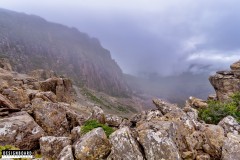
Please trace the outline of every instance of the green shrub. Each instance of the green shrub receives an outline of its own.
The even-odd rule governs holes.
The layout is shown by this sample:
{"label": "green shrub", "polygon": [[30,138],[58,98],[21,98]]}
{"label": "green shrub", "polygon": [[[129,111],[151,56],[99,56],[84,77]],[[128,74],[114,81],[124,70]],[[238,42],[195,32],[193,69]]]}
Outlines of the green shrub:
{"label": "green shrub", "polygon": [[237,121],[240,121],[240,111],[239,107],[240,99],[240,93],[235,93],[228,102],[222,103],[224,102],[214,101],[208,101],[208,106],[207,108],[199,109],[199,117],[207,123],[214,124],[216,124],[225,117],[230,115],[234,117]]}
{"label": "green shrub", "polygon": [[102,127],[108,138],[110,134],[114,132],[114,129],[113,128],[108,126],[104,124],[99,123],[97,120],[88,120],[88,122],[87,120],[81,128],[81,132],[84,134],[85,134],[95,128]]}

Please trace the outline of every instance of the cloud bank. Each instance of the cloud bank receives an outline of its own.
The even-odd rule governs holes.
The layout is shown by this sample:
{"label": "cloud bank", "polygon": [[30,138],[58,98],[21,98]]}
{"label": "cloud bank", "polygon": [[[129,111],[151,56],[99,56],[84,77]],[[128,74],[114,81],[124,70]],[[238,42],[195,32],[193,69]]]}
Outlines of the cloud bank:
{"label": "cloud bank", "polygon": [[201,72],[211,72],[220,69],[226,68],[233,62],[240,59],[240,1],[236,0],[198,0],[194,1],[190,0],[171,0],[167,1],[163,0],[134,0],[130,1],[126,0],[103,0],[99,1],[95,0],[70,0],[66,1],[60,0],[42,1],[20,0],[0,0],[0,6],[4,8],[41,16],[48,20],[60,23],[78,28],[79,30],[99,39],[104,47],[110,50],[113,58],[116,60],[125,73],[137,74],[142,73],[158,73],[162,75],[166,75],[179,74],[186,71]]}

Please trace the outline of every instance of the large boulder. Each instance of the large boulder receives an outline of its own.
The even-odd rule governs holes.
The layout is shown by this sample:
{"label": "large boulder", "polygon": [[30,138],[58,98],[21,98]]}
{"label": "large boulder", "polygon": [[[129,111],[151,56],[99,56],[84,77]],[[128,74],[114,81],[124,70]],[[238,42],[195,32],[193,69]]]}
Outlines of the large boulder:
{"label": "large boulder", "polygon": [[180,160],[181,158],[180,154],[177,147],[174,142],[168,135],[165,131],[160,131],[160,130],[156,132],[150,129],[146,130],[143,130],[139,132],[139,140],[144,149],[146,157],[149,160],[154,160],[158,159],[159,160],[163,159],[168,160]]}
{"label": "large boulder", "polygon": [[34,149],[38,147],[38,141],[40,137],[44,136],[44,134],[45,134],[43,130],[34,120],[27,112],[15,112],[17,113],[13,113],[6,117],[0,118],[0,145],[10,145],[10,144],[20,148],[21,149],[27,149],[29,150]]}
{"label": "large boulder", "polygon": [[239,134],[240,132],[240,125],[235,118],[231,116],[228,116],[224,118],[217,124],[220,126],[224,129],[225,135],[230,132],[230,133]]}
{"label": "large boulder", "polygon": [[121,159],[128,160],[144,160],[143,153],[142,155],[141,150],[137,142],[133,137],[129,128],[128,127],[124,127],[116,131],[110,135],[110,141],[112,145],[112,148],[110,156],[107,158],[110,160],[117,160]]}
{"label": "large boulder", "polygon": [[222,127],[217,125],[210,125],[210,124],[206,126],[203,132],[204,132],[206,140],[205,139],[205,144],[203,146],[203,150],[210,155],[215,158],[219,158],[221,157],[221,153],[224,140],[225,140],[224,131]]}
{"label": "large boulder", "polygon": [[78,160],[101,159],[105,159],[111,150],[111,146],[109,140],[108,140],[106,135],[102,128],[97,128],[87,133],[83,136],[77,141],[75,143],[73,147],[74,149],[75,158]]}
{"label": "large boulder", "polygon": [[65,110],[62,106],[62,104],[49,102],[44,101],[41,99],[37,99],[37,98],[32,101],[33,115],[33,116],[35,120],[43,129],[49,136],[68,136],[70,133],[69,123],[68,123]]}
{"label": "large boulder", "polygon": [[57,97],[57,101],[61,102],[65,102],[70,103],[75,102],[75,94],[74,89],[73,89],[71,80],[66,78],[50,78],[44,81],[40,81],[39,83],[40,87],[40,91],[41,90],[45,92],[48,91],[52,91]]}
{"label": "large boulder", "polygon": [[44,159],[57,159],[59,155],[64,148],[65,147],[72,144],[70,138],[66,137],[59,137],[47,136],[45,137],[41,137],[39,141],[40,141],[40,147],[41,153]]}
{"label": "large boulder", "polygon": [[227,136],[227,137],[224,142],[222,149],[222,160],[239,160],[240,158],[240,135],[235,135],[231,133],[230,132]]}

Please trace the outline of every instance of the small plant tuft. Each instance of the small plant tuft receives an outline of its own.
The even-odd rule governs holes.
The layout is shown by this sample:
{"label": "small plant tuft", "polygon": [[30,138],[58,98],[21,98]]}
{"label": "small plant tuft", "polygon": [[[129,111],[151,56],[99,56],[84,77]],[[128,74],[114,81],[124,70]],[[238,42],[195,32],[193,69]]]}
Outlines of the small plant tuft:
{"label": "small plant tuft", "polygon": [[90,131],[94,129],[95,128],[102,127],[108,138],[110,134],[114,132],[114,129],[113,128],[101,123],[100,123],[96,120],[88,120],[88,122],[87,120],[81,128],[81,132],[84,134],[85,134]]}

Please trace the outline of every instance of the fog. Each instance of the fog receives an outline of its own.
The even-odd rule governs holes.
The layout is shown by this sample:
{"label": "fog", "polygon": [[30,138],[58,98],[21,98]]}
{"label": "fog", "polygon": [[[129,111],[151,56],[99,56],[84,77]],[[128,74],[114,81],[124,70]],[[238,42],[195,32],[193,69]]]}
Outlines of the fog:
{"label": "fog", "polygon": [[78,28],[82,32],[86,32],[92,37],[97,37],[101,42],[104,47],[111,51],[112,56],[122,68],[123,72],[138,75],[144,73],[157,73],[164,76],[180,74],[187,71],[191,71],[195,73],[200,73],[205,72],[209,73],[221,69],[227,69],[230,64],[240,58],[240,1],[236,0],[180,0],[150,0],[113,0],[103,0],[99,1],[95,0],[70,0],[66,1],[60,0],[53,0],[49,1],[45,0],[38,1],[26,0],[0,0],[0,7],[3,8],[25,13],[39,15],[47,20]]}

